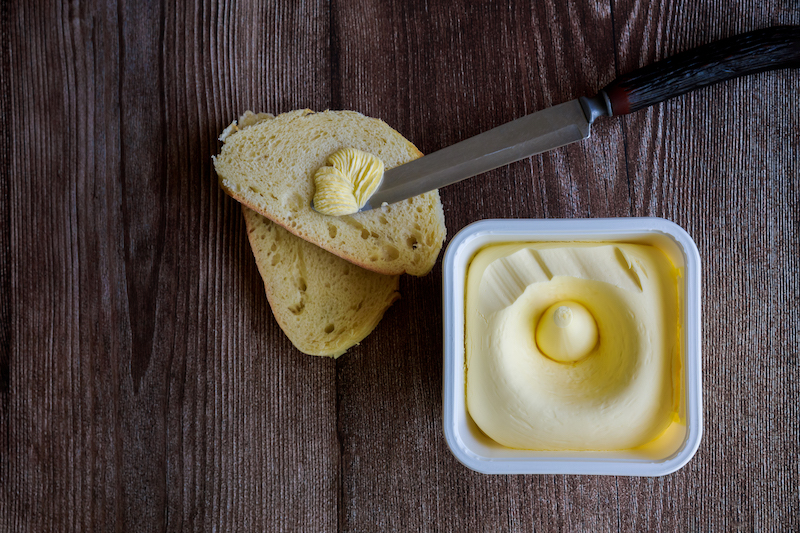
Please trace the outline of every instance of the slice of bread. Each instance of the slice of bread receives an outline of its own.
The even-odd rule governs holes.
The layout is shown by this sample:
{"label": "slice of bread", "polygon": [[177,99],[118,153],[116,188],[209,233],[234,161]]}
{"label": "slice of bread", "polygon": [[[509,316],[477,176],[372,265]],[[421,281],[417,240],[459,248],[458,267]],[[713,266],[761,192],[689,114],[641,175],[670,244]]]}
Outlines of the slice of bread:
{"label": "slice of bread", "polygon": [[276,320],[293,344],[304,354],[337,357],[367,336],[377,325],[387,308],[400,297],[398,292],[399,276],[380,274],[360,268],[290,233],[254,211],[242,206],[249,239],[259,271],[264,281],[267,298]]}
{"label": "slice of bread", "polygon": [[241,124],[232,123],[219,138],[225,142],[215,161],[215,166],[222,188],[241,203],[267,217],[294,234],[362,267],[379,273],[423,275],[429,272],[437,259],[446,234],[443,211],[437,190],[402,202],[351,215],[336,217],[319,214],[310,207],[315,188],[313,176],[331,154],[342,148],[351,147],[373,154],[383,161],[387,170],[422,156],[413,145],[382,121],[350,111],[327,111],[318,113],[308,110],[298,110],[276,116],[247,114]]}

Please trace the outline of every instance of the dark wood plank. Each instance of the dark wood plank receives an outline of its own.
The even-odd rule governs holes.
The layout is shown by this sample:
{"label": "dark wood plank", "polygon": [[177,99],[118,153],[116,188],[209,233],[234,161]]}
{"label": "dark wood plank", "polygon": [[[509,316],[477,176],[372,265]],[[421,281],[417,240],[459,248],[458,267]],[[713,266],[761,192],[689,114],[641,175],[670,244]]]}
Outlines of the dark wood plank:
{"label": "dark wood plank", "polygon": [[[797,287],[797,259],[791,248],[797,243],[798,195],[791,187],[796,170],[797,115],[787,111],[765,117],[796,90],[797,74],[786,72],[740,80],[628,118],[600,121],[589,141],[521,162],[442,191],[450,235],[474,219],[500,217],[663,216],[684,225],[697,239],[706,264],[705,317],[706,375],[707,431],[700,454],[686,469],[665,478],[649,479],[578,476],[490,477],[469,472],[455,462],[443,443],[441,424],[441,315],[439,269],[430,278],[403,280],[404,301],[370,339],[365,356],[342,359],[337,368],[344,492],[341,529],[359,531],[402,527],[412,530],[567,530],[598,531],[778,529],[797,527],[797,370],[793,357],[797,344],[797,298],[778,287],[780,278]],[[582,6],[428,6],[428,10],[363,2],[334,17],[341,85],[339,104],[386,119],[426,151],[432,151],[536,109],[591,93],[620,73],[719,36],[777,23],[796,23],[796,13],[779,7],[743,28],[740,23],[752,6],[742,6],[728,29],[712,15],[720,6],[681,10],[636,2],[617,2],[593,12]],[[758,199],[757,207],[739,207],[748,214],[735,215],[737,204]],[[748,249],[719,247],[756,238]],[[759,505],[762,496],[779,503],[777,510]],[[773,340],[769,349],[751,347],[765,337]],[[781,318],[772,314],[763,302],[775,302]],[[728,183],[720,178],[720,165],[727,165]],[[758,369],[742,371],[753,356]],[[708,163],[708,151],[721,153]],[[758,401],[773,396],[774,406]],[[724,299],[716,291],[726,286]],[[358,19],[357,29],[346,24]]]}
{"label": "dark wood plank", "polygon": [[[239,206],[219,191],[211,163],[220,130],[247,108],[327,104],[327,60],[319,45],[329,34],[324,6],[311,3],[299,11],[279,11],[267,4],[162,3],[3,3],[4,22],[3,121],[14,134],[4,144],[4,218],[3,284],[10,288],[3,307],[3,371],[0,529],[18,531],[127,530],[332,530],[337,523],[338,463],[335,418],[335,367],[333,361],[304,357],[293,350],[271,317],[245,234]],[[296,38],[279,40],[288,27]]]}
{"label": "dark wood plank", "polygon": [[[0,451],[0,481],[7,480],[10,462],[3,457],[11,450],[10,397],[13,332],[12,272],[14,264],[10,260],[12,248],[11,235],[10,169],[12,146],[5,138],[0,144],[0,259],[0,316]],[[5,132],[11,131],[11,93],[10,89],[11,57],[10,35],[11,29],[10,6],[3,2],[0,6],[0,128]],[[11,505],[7,492],[0,488],[0,516],[10,516],[9,509]]]}
{"label": "dark wood plank", "polygon": [[[800,238],[800,193],[797,188],[800,117],[783,103],[786,95],[800,92],[798,71],[780,71],[742,78],[692,93],[622,119],[636,216],[664,216],[682,225],[695,238],[704,262],[703,342],[705,433],[697,457],[684,469],[669,478],[653,480],[619,479],[619,487],[628,496],[619,502],[622,519],[640,531],[662,527],[666,515],[675,529],[704,530],[796,530],[798,526],[800,475],[797,460],[800,439],[797,354],[800,319],[797,290],[800,274],[796,248]],[[639,2],[617,1],[614,6],[616,35],[621,47],[619,74],[690,47],[738,33],[773,25],[800,23],[800,13],[787,2],[745,6],[729,5],[720,19],[718,6],[699,2],[685,8],[692,18],[668,5],[647,6]],[[636,512],[644,506],[661,508],[647,516]]]}

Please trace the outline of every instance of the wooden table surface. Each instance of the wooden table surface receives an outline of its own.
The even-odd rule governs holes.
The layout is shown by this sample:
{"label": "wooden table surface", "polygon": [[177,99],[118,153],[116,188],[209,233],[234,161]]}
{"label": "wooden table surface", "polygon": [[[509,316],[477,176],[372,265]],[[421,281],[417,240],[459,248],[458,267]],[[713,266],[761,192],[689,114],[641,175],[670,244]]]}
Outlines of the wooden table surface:
{"label": "wooden table surface", "polygon": [[63,1],[3,1],[0,5],[0,57],[2,61],[0,179],[0,531],[43,531],[788,531],[800,528],[800,370],[798,362],[800,319],[800,71],[778,71],[732,80],[628,116],[598,121],[589,140],[519,162],[441,191],[449,236],[478,219],[661,216],[682,225],[697,242],[702,259],[704,437],[697,455],[683,470],[661,478],[570,476],[486,476],[461,467],[445,445],[442,427],[442,259],[426,278],[402,277],[401,296],[367,340],[336,361],[302,355],[286,340],[271,314],[246,236],[239,205],[220,191],[211,161],[222,129],[244,110],[351,109],[385,120],[427,153],[544,107],[593,93],[616,76],[687,48],[752,29],[800,22],[797,0],[651,2],[639,0],[356,2],[89,0]]}

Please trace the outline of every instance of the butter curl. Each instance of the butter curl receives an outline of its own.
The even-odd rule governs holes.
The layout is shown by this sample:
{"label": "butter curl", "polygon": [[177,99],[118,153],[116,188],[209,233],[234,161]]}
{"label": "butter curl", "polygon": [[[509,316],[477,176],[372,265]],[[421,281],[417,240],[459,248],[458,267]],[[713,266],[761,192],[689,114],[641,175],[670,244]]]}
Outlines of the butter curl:
{"label": "butter curl", "polygon": [[380,183],[384,172],[384,164],[378,157],[354,148],[344,148],[335,152],[328,157],[327,164],[316,171],[314,178],[315,182],[314,209],[320,213],[333,216],[339,216],[356,213],[364,206]]}

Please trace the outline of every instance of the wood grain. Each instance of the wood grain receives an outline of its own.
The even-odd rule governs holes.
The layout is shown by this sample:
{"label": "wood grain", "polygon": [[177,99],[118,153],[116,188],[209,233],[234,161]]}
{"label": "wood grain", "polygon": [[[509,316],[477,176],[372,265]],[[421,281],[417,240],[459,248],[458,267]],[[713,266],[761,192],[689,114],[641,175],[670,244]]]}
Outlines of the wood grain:
{"label": "wood grain", "polygon": [[0,531],[736,531],[790,531],[800,529],[800,372],[798,368],[800,317],[800,161],[799,73],[771,72],[726,82],[627,116],[598,121],[589,140],[509,165],[442,191],[449,236],[478,218],[663,216],[684,226],[698,244],[703,262],[703,343],[705,432],[699,453],[683,470],[662,478],[567,476],[484,476],[459,465],[444,443],[441,419],[442,350],[441,263],[425,278],[401,278],[402,296],[371,336],[337,361],[304,356],[291,346],[271,316],[237,205],[219,190],[212,165],[220,131],[246,109],[278,113],[298,108],[355,110],[383,119],[427,153],[539,109],[592,93],[619,74],[713,39],[775,24],[800,24],[800,10],[792,0],[661,3],[640,0],[460,2],[402,2],[128,1],[16,2],[0,1],[0,244]]}
{"label": "wood grain", "polygon": [[[264,6],[196,5],[75,3],[49,6],[45,3],[4,4],[12,20],[3,39],[12,53],[3,83],[11,86],[11,111],[3,117],[15,137],[4,145],[11,153],[5,185],[9,190],[10,254],[4,256],[3,267],[10,270],[11,329],[10,388],[3,392],[2,508],[0,529],[17,531],[114,530],[253,530],[334,528],[337,517],[338,447],[335,432],[335,375],[333,362],[297,356],[272,320],[247,242],[239,207],[218,190],[211,163],[220,130],[238,113],[234,101],[257,99],[269,91],[239,81],[269,71],[294,99],[325,105],[326,97],[313,77],[327,68],[317,39],[327,38],[326,19],[285,14],[277,20]],[[304,38],[284,41],[258,62],[238,64],[235,77],[230,70],[235,33],[219,32],[221,15],[227,28],[270,22],[273,36],[287,25]],[[309,60],[310,81],[276,62],[295,56]],[[273,43],[269,36],[260,35],[259,43]]]}
{"label": "wood grain", "polygon": [[[703,512],[684,519],[682,526],[691,530],[732,529],[760,531],[797,529],[800,503],[789,503],[800,486],[797,457],[800,434],[797,403],[798,304],[797,289],[800,275],[796,251],[800,205],[796,182],[798,167],[796,152],[800,137],[798,113],[781,105],[782,95],[800,91],[798,72],[785,70],[742,78],[704,89],[622,119],[637,216],[664,216],[682,225],[695,238],[704,261],[703,342],[705,433],[697,458],[674,477],[682,480],[681,488],[706,501]],[[629,54],[621,67],[621,73],[695,45],[761,27],[797,23],[799,12],[776,8],[753,13],[734,5],[723,21],[704,15],[707,8],[699,3],[691,8],[698,14],[695,33],[675,45],[677,13],[654,13],[644,30],[627,32],[625,24],[618,40],[643,51],[640,57]],[[631,20],[640,18],[636,1],[616,8],[614,13]],[[649,489],[657,500],[667,500],[665,480],[657,480]],[[642,45],[646,42],[663,44],[651,50]],[[763,501],[788,503],[765,507]],[[645,522],[642,527],[649,530],[654,524]]]}

